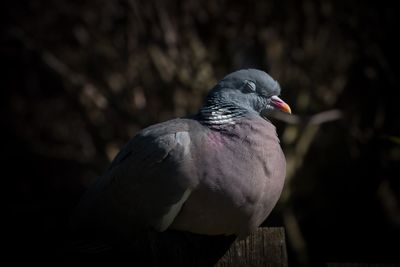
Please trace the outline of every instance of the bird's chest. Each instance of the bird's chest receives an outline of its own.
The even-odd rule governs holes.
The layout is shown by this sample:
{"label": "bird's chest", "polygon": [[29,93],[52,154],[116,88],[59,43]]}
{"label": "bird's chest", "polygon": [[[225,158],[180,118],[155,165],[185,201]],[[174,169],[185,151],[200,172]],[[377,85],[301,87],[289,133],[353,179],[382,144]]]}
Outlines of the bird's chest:
{"label": "bird's chest", "polygon": [[241,127],[233,127],[228,132],[211,131],[202,137],[193,159],[196,165],[198,183],[192,192],[175,222],[175,228],[205,234],[240,233],[260,224],[272,208],[279,196],[283,181],[285,165],[283,155],[273,126],[261,123],[247,124]]}
{"label": "bird's chest", "polygon": [[178,221],[190,221],[190,230],[199,233],[215,234],[228,233],[237,233],[248,226],[253,220],[255,214],[259,211],[264,215],[266,197],[270,188],[272,171],[268,163],[270,156],[268,148],[270,142],[275,145],[275,141],[266,136],[262,137],[250,132],[246,134],[239,133],[229,134],[212,132],[207,141],[202,144],[203,156],[196,159],[196,164],[199,164],[201,172],[197,174],[200,182],[188,200]]}
{"label": "bird's chest", "polygon": [[208,150],[207,157],[201,159],[205,172],[200,174],[203,185],[208,187],[211,192],[219,193],[223,193],[227,195],[239,193],[241,199],[236,195],[237,202],[244,201],[243,197],[248,201],[258,197],[271,171],[268,165],[269,154],[268,149],[269,142],[257,134],[250,132],[244,135],[240,132],[236,134],[212,133],[209,144],[203,147]]}

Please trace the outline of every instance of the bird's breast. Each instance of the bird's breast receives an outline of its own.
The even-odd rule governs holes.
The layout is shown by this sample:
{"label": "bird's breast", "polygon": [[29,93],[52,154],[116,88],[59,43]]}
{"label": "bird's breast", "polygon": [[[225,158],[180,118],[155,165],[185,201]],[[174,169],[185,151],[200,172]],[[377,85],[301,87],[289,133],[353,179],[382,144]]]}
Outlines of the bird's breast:
{"label": "bird's breast", "polygon": [[234,126],[227,132],[210,131],[202,143],[203,157],[197,158],[197,164],[200,164],[202,173],[198,173],[200,183],[186,202],[174,223],[175,227],[202,234],[225,234],[240,233],[246,228],[257,227],[269,213],[279,197],[283,183],[285,166],[282,162],[282,152],[273,126],[263,124],[261,125],[246,124]]}

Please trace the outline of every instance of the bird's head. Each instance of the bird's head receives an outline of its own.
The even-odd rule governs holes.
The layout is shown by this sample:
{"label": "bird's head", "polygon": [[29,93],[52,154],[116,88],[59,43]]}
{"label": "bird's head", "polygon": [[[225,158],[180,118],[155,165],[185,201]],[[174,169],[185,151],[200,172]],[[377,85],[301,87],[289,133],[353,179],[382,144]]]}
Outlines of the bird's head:
{"label": "bird's head", "polygon": [[281,89],[277,81],[266,73],[262,71],[254,69],[242,69],[234,72],[226,76],[211,90],[207,97],[204,105],[200,112],[211,124],[220,124],[233,121],[235,117],[240,117],[247,113],[252,113],[265,114],[274,110],[278,110],[287,113],[292,113],[289,105],[279,98]]}

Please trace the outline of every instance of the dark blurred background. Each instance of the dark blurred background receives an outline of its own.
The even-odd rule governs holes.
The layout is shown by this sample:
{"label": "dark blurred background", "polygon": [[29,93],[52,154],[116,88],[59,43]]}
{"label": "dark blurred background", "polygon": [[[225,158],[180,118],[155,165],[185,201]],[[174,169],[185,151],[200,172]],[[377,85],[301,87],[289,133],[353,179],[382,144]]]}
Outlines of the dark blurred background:
{"label": "dark blurred background", "polygon": [[143,127],[172,118],[195,113],[208,90],[223,76],[238,68],[253,67],[265,70],[280,82],[283,89],[282,98],[291,105],[294,116],[288,121],[275,121],[288,162],[287,184],[279,204],[265,225],[284,226],[286,230],[290,265],[317,266],[330,262],[400,263],[400,183],[399,179],[400,143],[398,101],[399,77],[396,71],[399,45],[398,38],[398,10],[388,1],[316,1],[304,0],[282,1],[217,1],[213,0],[159,1],[100,0],[95,1],[5,1],[1,2],[1,78],[2,188],[7,214],[1,219],[8,224],[3,230],[8,238],[7,245],[15,255],[13,260],[47,261],[57,266],[61,256],[58,249],[67,235],[66,226],[68,215],[87,186],[107,168],[109,162],[128,139]]}

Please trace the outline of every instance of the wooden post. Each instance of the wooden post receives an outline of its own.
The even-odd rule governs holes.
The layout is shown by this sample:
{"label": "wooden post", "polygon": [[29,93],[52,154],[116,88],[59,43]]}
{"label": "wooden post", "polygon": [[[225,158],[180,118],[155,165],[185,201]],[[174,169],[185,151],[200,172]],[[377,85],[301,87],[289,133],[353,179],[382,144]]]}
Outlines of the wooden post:
{"label": "wooden post", "polygon": [[234,242],[226,253],[218,262],[215,266],[217,267],[250,266],[284,266],[284,267],[288,266],[287,257],[284,228],[278,227],[280,228],[260,228],[244,240]]}
{"label": "wooden post", "polygon": [[285,267],[288,266],[284,229],[280,227],[278,228],[260,228],[245,239],[240,241],[235,241],[235,236],[212,236],[198,235],[185,232],[175,231],[168,231],[161,233],[157,233],[146,242],[133,244],[98,253],[82,253],[68,256],[67,265],[92,266],[169,266],[214,267],[267,266],[273,266]]}

